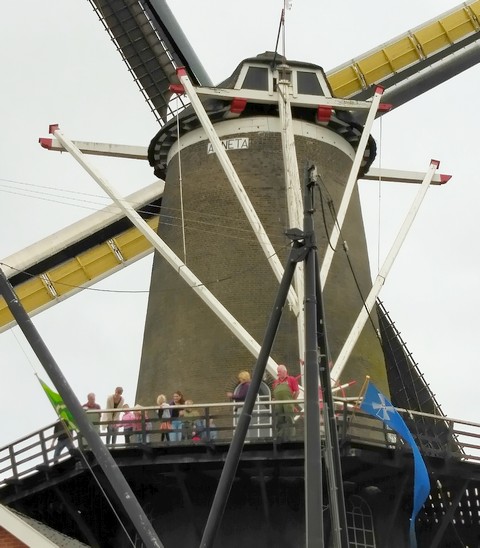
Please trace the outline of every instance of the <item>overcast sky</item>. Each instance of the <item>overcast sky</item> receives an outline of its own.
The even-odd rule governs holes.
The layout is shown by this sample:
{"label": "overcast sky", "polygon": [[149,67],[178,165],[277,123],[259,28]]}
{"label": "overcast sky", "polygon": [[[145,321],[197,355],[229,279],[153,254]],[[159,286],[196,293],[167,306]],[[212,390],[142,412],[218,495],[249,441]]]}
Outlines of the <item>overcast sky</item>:
{"label": "overcast sky", "polygon": [[[6,257],[108,204],[98,186],[68,154],[51,153],[38,146],[38,137],[48,136],[48,125],[56,122],[71,139],[147,146],[159,127],[87,0],[22,1],[5,3],[0,21],[0,55],[2,70],[0,113],[2,144],[0,151],[0,258]],[[372,132],[379,146],[382,167],[419,171],[426,170],[432,157],[441,161],[440,171],[454,175],[448,186],[431,188],[380,296],[447,415],[477,421],[479,273],[479,215],[480,179],[477,165],[479,112],[476,102],[480,81],[480,66],[474,68],[376,122]],[[102,406],[116,385],[124,386],[126,401],[133,406],[139,365],[151,266],[151,256],[34,318],[34,322],[82,404],[93,390]],[[406,1],[402,3],[296,0],[287,15],[286,57],[321,64],[327,71],[457,5],[444,0]],[[214,83],[227,77],[242,59],[274,48],[282,1],[245,0],[233,8],[223,0],[182,0],[169,3]],[[0,447],[56,419],[53,411],[33,373],[49,381],[17,327],[0,335],[2,421],[0,431]],[[360,182],[374,272],[385,257],[417,190],[413,185]],[[128,195],[156,179],[146,162],[94,158],[93,162],[120,192]]]}

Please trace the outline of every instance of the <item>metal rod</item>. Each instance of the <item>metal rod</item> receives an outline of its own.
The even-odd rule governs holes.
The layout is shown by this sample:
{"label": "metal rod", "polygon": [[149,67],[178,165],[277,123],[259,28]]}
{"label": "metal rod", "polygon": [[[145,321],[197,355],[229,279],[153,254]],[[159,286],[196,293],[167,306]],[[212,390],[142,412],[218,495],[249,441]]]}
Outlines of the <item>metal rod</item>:
{"label": "metal rod", "polygon": [[[179,79],[204,130],[210,142],[220,164],[247,218],[275,276],[280,284],[283,274],[283,269],[280,260],[260,219],[236,171],[234,166],[223,145],[189,77],[184,68],[179,68],[176,73]],[[300,309],[299,300],[294,290],[290,286],[288,296],[289,302],[296,315]],[[301,225],[290,220],[290,226],[299,226]]]}
{"label": "metal rod", "polygon": [[[295,141],[295,135],[293,125],[293,119],[290,100],[293,93],[291,78],[291,69],[283,62],[276,68],[278,72],[278,110],[281,127],[281,138],[283,157],[287,210],[289,222],[289,226],[301,226],[303,218],[302,186],[300,180]],[[297,319],[298,354],[299,360],[304,360],[305,346],[305,312],[301,305],[304,300],[304,280],[303,263],[299,263],[295,272],[293,282],[299,304],[298,311],[295,312]]]}
{"label": "metal rod", "polygon": [[333,259],[333,255],[337,245],[341,229],[344,223],[359,171],[372,126],[384,91],[381,86],[376,86],[375,93],[370,108],[355,155],[337,215],[336,223],[334,223],[330,237],[330,244],[326,250],[320,272],[321,286],[324,289]]}
{"label": "metal rod", "polygon": [[425,196],[435,172],[439,166],[439,162],[435,160],[431,160],[429,168],[425,174],[422,183],[393,244],[380,270],[360,312],[344,344],[330,373],[332,383],[339,380],[342,372],[352,351],[360,335],[379,294],[408,233],[411,227]]}
{"label": "metal rod", "polygon": [[24,308],[1,268],[0,269],[0,294],[2,294],[9,309],[23,333],[71,414],[82,435],[86,440],[98,463],[111,485],[130,520],[146,547],[164,548],[162,544],[130,487],[118,467],[115,461],[93,427],[75,394]]}
{"label": "metal rod", "polygon": [[300,253],[295,244],[291,249],[270,318],[267,326],[260,352],[253,371],[252,378],[247,394],[223,468],[201,541],[200,548],[211,548],[214,543],[225,509],[230,491],[233,483],[250,422],[257,395],[263,378],[267,362],[276,334],[296,266],[296,256]]}
{"label": "metal rod", "polygon": [[338,434],[334,409],[333,396],[329,368],[331,360],[326,327],[322,291],[320,284],[319,267],[319,261],[316,254],[317,311],[317,328],[318,346],[321,352],[319,365],[320,379],[324,405],[324,421],[328,423],[326,442],[326,450],[329,454],[326,462],[330,462],[334,472],[328,476],[332,479],[329,486],[329,504],[335,507],[332,511],[334,539],[336,547],[345,547],[349,545],[341,463]]}
{"label": "metal rod", "polygon": [[305,299],[305,367],[304,371],[305,387],[305,502],[306,528],[306,548],[324,547],[323,507],[322,464],[319,401],[319,387],[317,327],[316,262],[316,242],[313,219],[313,189],[310,183],[311,172],[309,168],[306,177],[304,216],[305,245],[308,250],[305,261],[304,275]]}
{"label": "metal rod", "polygon": [[[260,350],[260,345],[189,268],[173,251],[135,210],[84,156],[73,143],[60,131],[56,125],[51,125],[50,131],[81,166],[85,169],[121,210],[132,223],[178,274],[247,349],[254,357],[258,357]],[[270,373],[275,376],[277,364],[270,357],[267,366]]]}

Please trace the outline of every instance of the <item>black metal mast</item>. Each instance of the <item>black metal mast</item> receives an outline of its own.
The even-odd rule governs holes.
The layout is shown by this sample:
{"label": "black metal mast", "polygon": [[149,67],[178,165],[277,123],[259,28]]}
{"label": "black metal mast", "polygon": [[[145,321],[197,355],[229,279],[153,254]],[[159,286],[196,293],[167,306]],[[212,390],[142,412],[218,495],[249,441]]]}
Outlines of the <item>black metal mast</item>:
{"label": "black metal mast", "polygon": [[324,547],[323,506],[322,456],[320,425],[319,394],[320,385],[319,381],[317,331],[317,307],[316,282],[317,275],[316,246],[313,218],[313,198],[314,182],[312,178],[312,168],[308,168],[306,175],[306,181],[304,199],[304,229],[306,253],[304,271],[305,301],[304,305],[305,315],[305,354],[304,377],[305,425],[305,493],[306,539],[306,548]]}
{"label": "black metal mast", "polygon": [[313,221],[314,205],[314,192],[317,176],[315,167],[311,166],[306,173],[304,208],[304,230],[294,229],[285,232],[294,243],[289,256],[257,361],[253,372],[252,379],[233,439],[230,446],[200,545],[201,548],[212,548],[224,513],[230,491],[234,480],[256,399],[275,337],[296,265],[300,261],[305,260],[305,389],[304,393],[305,409],[305,492],[306,546],[310,548],[323,548],[325,541],[323,511],[322,456],[319,399],[320,385],[323,389],[324,419],[329,425],[325,428],[327,456],[326,461],[329,468],[329,498],[334,544],[336,548],[348,547],[348,541],[340,457],[327,358],[329,353],[326,337],[322,298],[319,283],[319,273],[316,240]]}
{"label": "black metal mast", "polygon": [[298,229],[287,234],[294,242],[287,261],[282,279],[264,337],[258,358],[253,371],[251,383],[235,430],[232,442],[229,448],[212,505],[200,544],[200,548],[212,548],[221,522],[234,479],[249,426],[253,410],[279,324],[284,304],[285,304],[297,262],[304,259],[304,247],[300,247],[304,236]]}
{"label": "black metal mast", "polygon": [[[331,356],[328,341],[324,310],[322,289],[320,283],[320,269],[318,255],[315,248],[314,258],[315,264],[315,289],[314,293],[316,297],[316,330],[318,357],[317,365],[319,372],[322,397],[322,414],[325,433],[325,449],[324,453],[327,472],[328,473],[329,501],[334,546],[338,548],[349,547],[346,514],[338,433],[334,407],[330,373]],[[310,200],[308,209],[315,212],[314,199],[314,189],[317,184],[318,174],[315,166],[311,166],[308,170],[308,184],[311,190],[305,197]]]}

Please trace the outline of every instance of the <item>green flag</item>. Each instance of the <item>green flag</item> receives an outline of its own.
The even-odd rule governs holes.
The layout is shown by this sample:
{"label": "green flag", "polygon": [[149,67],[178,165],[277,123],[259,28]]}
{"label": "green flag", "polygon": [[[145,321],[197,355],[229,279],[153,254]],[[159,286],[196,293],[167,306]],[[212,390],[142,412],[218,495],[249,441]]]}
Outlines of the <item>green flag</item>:
{"label": "green flag", "polygon": [[37,377],[49,400],[54,408],[60,419],[64,421],[67,427],[71,430],[79,430],[75,423],[74,419],[60,395],[52,390],[47,384]]}

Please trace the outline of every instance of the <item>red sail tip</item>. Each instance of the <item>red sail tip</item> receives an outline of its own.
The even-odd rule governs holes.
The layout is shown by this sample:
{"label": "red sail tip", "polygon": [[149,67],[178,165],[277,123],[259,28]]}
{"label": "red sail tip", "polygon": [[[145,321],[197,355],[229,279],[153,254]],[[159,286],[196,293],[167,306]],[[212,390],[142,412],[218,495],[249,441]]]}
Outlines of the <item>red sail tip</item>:
{"label": "red sail tip", "polygon": [[53,139],[49,138],[39,138],[39,142],[41,146],[42,147],[49,150],[51,149],[53,141]]}

